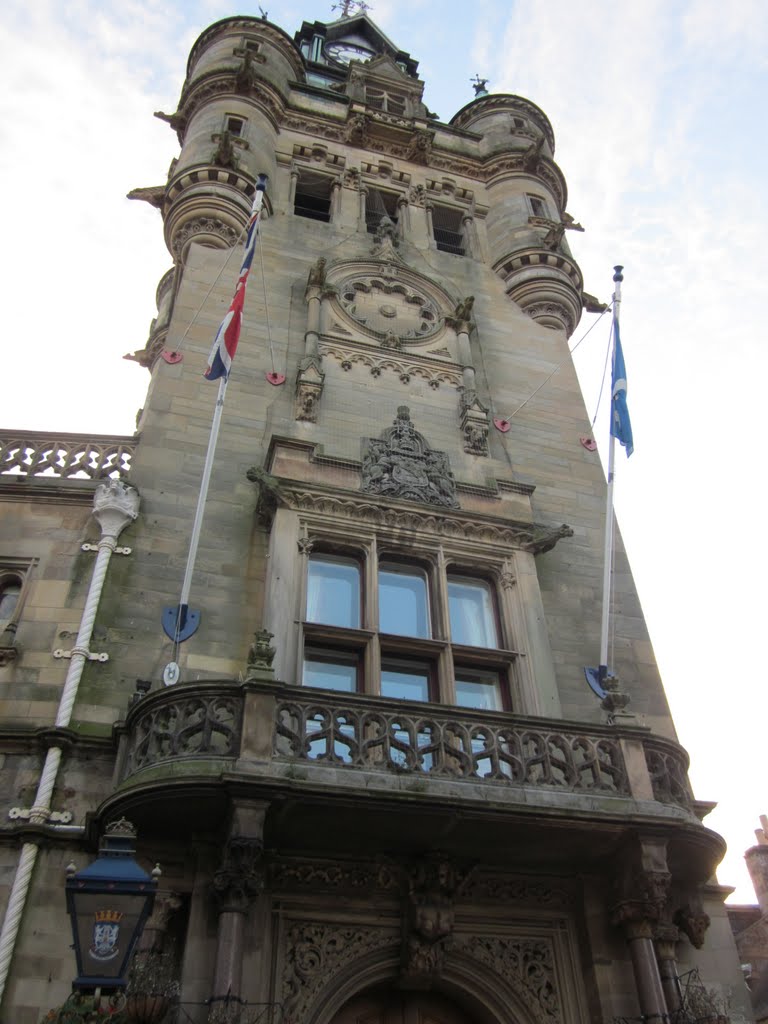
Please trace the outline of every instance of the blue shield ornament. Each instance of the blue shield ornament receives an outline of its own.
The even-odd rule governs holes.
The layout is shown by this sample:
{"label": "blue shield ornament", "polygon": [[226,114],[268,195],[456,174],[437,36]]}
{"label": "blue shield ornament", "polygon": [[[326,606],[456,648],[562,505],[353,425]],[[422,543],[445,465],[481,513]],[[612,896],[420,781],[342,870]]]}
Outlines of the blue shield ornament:
{"label": "blue shield ornament", "polygon": [[101,962],[112,960],[117,956],[119,951],[118,944],[120,927],[119,920],[110,919],[106,920],[98,913],[94,922],[92,944],[89,951],[92,958]]}

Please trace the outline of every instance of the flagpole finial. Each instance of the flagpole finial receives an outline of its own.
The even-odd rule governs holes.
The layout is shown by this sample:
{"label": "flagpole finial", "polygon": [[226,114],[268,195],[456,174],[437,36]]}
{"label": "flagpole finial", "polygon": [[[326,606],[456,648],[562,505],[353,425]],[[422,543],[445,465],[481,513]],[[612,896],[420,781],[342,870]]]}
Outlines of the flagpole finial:
{"label": "flagpole finial", "polygon": [[618,265],[614,267],[615,274],[614,272],[613,281],[616,282],[623,282],[623,266]]}

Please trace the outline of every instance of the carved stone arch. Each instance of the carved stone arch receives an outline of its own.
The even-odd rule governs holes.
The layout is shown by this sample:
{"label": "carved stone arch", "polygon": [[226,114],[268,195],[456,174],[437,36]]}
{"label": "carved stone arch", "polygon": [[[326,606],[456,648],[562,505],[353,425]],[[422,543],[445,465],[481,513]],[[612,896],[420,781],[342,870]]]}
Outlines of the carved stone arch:
{"label": "carved stone arch", "polygon": [[[469,1010],[477,1024],[541,1024],[541,1018],[531,1012],[525,1000],[525,995],[485,964],[461,953],[451,953],[447,959],[442,971],[432,982],[431,990],[455,1001]],[[352,961],[339,971],[328,978],[328,983],[305,1009],[302,1020],[307,1024],[330,1024],[341,1010],[352,1000],[384,984],[398,987],[401,963],[399,946],[379,950]]]}

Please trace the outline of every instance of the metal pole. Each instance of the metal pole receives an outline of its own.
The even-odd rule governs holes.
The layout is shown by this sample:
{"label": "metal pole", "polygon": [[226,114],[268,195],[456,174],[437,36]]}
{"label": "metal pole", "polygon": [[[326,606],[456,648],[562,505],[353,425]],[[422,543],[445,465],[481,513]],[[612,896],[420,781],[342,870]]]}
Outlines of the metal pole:
{"label": "metal pole", "polygon": [[[185,573],[182,585],[176,624],[176,642],[186,622],[189,602],[189,597],[196,560],[205,508],[221,421],[229,375],[229,371],[220,379],[218,393],[212,421],[206,457],[192,530]],[[250,215],[256,217],[255,229],[258,235],[260,224],[260,217],[266,184],[266,175],[260,175]]]}
{"label": "metal pole", "polygon": [[611,363],[611,393],[609,407],[609,426],[608,477],[607,483],[602,606],[599,674],[597,679],[602,687],[608,673],[608,648],[611,580],[613,555],[614,523],[613,496],[614,498],[615,437],[613,431],[614,405],[613,382],[616,351],[616,329],[619,321],[621,298],[621,284],[623,280],[623,267],[617,265],[614,269],[613,320],[613,349]]}

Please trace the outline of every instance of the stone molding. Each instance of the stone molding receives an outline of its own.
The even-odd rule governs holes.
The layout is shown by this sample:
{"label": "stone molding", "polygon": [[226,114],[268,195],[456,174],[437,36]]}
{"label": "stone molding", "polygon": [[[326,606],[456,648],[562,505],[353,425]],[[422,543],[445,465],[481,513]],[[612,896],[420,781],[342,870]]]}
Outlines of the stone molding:
{"label": "stone molding", "polygon": [[396,374],[403,384],[408,384],[414,376],[425,380],[433,390],[437,390],[441,384],[447,384],[458,389],[461,385],[462,377],[460,365],[441,362],[411,352],[395,355],[383,354],[381,349],[375,349],[371,346],[350,341],[342,343],[322,339],[319,344],[319,350],[322,355],[326,355],[338,362],[344,370],[349,371],[353,365],[358,364],[368,367],[372,376],[379,377],[385,370]]}
{"label": "stone molding", "polygon": [[494,544],[538,554],[551,550],[559,540],[573,536],[573,530],[566,525],[555,527],[532,523],[499,522],[493,523],[446,512],[442,514],[421,509],[411,509],[399,499],[388,499],[386,504],[375,503],[375,496],[366,499],[323,492],[295,482],[282,482],[280,492],[286,506],[295,510],[330,516],[337,520],[342,518],[374,525],[398,527],[418,534]]}
{"label": "stone molding", "polygon": [[77,478],[83,476],[91,480],[100,480],[108,477],[125,478],[130,471],[131,461],[138,442],[137,437],[58,433],[54,434],[34,431],[26,431],[16,434],[5,432],[0,435],[0,476],[5,478],[2,482],[12,482],[16,477],[41,476],[59,478]]}
{"label": "stone molding", "polygon": [[549,120],[544,112],[537,106],[529,100],[513,94],[492,94],[474,100],[461,109],[449,122],[450,128],[472,132],[466,126],[479,117],[484,116],[488,113],[505,110],[525,116],[536,122],[537,126],[544,132],[552,153],[555,149],[554,133]]}

